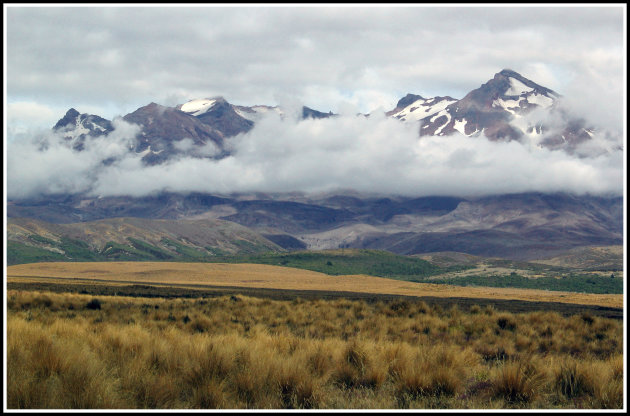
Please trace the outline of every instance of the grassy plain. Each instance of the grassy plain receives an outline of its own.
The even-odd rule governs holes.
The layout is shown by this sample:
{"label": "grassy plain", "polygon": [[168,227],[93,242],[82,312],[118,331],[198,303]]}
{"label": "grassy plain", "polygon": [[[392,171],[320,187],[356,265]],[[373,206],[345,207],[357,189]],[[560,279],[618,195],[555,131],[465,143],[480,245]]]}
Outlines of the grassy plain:
{"label": "grassy plain", "polygon": [[[421,301],[397,300],[386,301],[301,299],[276,300],[235,295],[211,298],[165,299],[9,290],[7,294],[7,408],[12,409],[164,409],[256,408],[261,409],[504,409],[619,409],[623,407],[623,321],[581,313],[566,317],[547,311],[514,314],[476,305],[465,313],[456,307],[444,308]],[[111,263],[86,265],[103,278]],[[131,275],[144,270],[123,264]]]}
{"label": "grassy plain", "polygon": [[349,275],[333,276],[322,273],[286,267],[254,264],[151,262],[53,262],[16,265],[7,267],[7,277],[9,281],[18,281],[26,278],[44,280],[51,278],[98,280],[142,284],[156,283],[176,285],[199,285],[243,287],[288,290],[318,290],[416,296],[480,298],[505,299],[544,302],[555,302],[602,306],[619,308],[623,307],[623,294],[597,294],[513,288],[465,287],[442,284],[418,283],[361,275]]}
{"label": "grassy plain", "polygon": [[[117,242],[102,240],[103,249],[95,249],[84,242],[63,237],[56,241],[38,234],[30,234],[26,239],[21,234],[22,242],[8,240],[7,259],[9,265],[39,262],[66,261],[150,261],[265,264],[303,269],[335,276],[344,275],[367,275],[413,282],[471,286],[527,288],[546,290],[608,294],[622,294],[624,281],[623,270],[623,255],[621,246],[600,247],[589,247],[571,251],[564,256],[553,259],[548,264],[493,258],[484,258],[460,253],[448,252],[406,256],[379,250],[349,249],[287,252],[278,252],[262,247],[256,247],[244,240],[230,240],[235,249],[231,251],[208,246],[204,248],[195,247],[158,235],[159,244],[155,242],[151,243],[135,238],[118,236]],[[43,246],[33,246],[28,244],[36,243]]]}

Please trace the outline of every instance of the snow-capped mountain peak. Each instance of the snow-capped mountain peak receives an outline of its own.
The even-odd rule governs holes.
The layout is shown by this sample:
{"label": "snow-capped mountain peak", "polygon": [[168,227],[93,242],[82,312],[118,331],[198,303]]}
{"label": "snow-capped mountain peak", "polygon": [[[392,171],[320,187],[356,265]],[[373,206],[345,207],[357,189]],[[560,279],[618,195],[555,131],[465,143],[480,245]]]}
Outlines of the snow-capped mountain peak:
{"label": "snow-capped mountain peak", "polygon": [[81,114],[75,108],[70,108],[66,113],[63,118],[59,120],[53,128],[54,131],[63,134],[64,139],[76,150],[82,150],[87,136],[95,137],[107,134],[114,129],[110,121],[95,115],[85,113]]}
{"label": "snow-capped mountain peak", "polygon": [[467,136],[474,136],[482,133],[492,140],[517,140],[524,135],[536,131],[542,131],[539,126],[521,118],[537,108],[552,109],[559,95],[550,89],[541,86],[510,69],[503,69],[487,82],[469,93],[460,100],[449,97],[435,97],[427,99],[419,95],[409,94],[399,101],[395,109],[386,114],[404,121],[420,121],[420,136],[430,135],[445,136],[458,132]]}
{"label": "snow-capped mountain peak", "polygon": [[547,88],[541,86],[513,71],[506,69],[496,74],[493,80],[488,83],[493,82],[497,84],[495,91],[499,95],[492,101],[492,106],[501,108],[514,115],[520,115],[527,112],[536,107],[548,108],[552,106],[556,99],[560,97],[557,93]]}
{"label": "snow-capped mountain peak", "polygon": [[181,111],[194,116],[198,116],[205,113],[211,109],[217,102],[217,98],[205,98],[201,99],[194,99],[187,102],[181,105],[180,110]]}

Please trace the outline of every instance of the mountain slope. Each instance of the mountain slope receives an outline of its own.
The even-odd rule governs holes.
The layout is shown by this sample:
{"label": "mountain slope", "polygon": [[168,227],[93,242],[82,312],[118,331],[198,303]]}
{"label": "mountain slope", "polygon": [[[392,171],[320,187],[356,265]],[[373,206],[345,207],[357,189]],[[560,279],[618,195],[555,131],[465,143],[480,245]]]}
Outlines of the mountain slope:
{"label": "mountain slope", "polygon": [[225,138],[249,131],[255,125],[252,121],[243,117],[236,111],[234,106],[229,103],[222,97],[217,97],[206,99],[198,99],[192,100],[176,108],[185,113],[194,116],[200,121],[214,129],[219,131]]}
{"label": "mountain slope", "polygon": [[45,254],[55,260],[72,260],[76,261],[118,259],[125,260],[203,260],[217,255],[250,254],[272,251],[283,251],[280,247],[260,235],[237,224],[220,220],[152,220],[137,218],[117,218],[88,222],[65,224],[55,224],[24,218],[10,218],[7,223],[8,257],[9,264],[28,262],[33,257],[46,260]]}
{"label": "mountain slope", "polygon": [[185,139],[192,142],[189,146],[194,146],[198,148],[210,147],[219,153],[223,146],[224,138],[223,134],[198,119],[178,110],[152,103],[122,117],[126,121],[141,126],[135,151],[143,154],[143,160],[149,164],[157,164],[172,158],[174,154],[187,150],[182,144]]}

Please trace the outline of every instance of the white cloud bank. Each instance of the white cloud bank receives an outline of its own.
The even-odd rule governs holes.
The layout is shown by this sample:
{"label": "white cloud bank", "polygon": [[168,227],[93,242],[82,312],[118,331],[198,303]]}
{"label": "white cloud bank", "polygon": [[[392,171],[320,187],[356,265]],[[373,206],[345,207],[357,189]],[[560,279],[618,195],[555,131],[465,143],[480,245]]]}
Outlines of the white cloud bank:
{"label": "white cloud bank", "polygon": [[[366,117],[346,115],[321,120],[288,118],[282,119],[270,112],[250,132],[229,139],[233,155],[219,160],[183,156],[160,165],[144,166],[139,156],[127,152],[138,130],[119,119],[115,120],[116,130],[109,135],[88,142],[83,152],[74,151],[60,138],[48,133],[31,140],[14,140],[9,142],[7,157],[7,196],[11,200],[44,194],[85,192],[95,196],[127,195],[142,196],[162,191],[223,193],[242,192],[316,192],[352,189],[361,192],[415,196],[438,195],[469,196],[536,191],[622,195],[623,191],[623,151],[610,146],[605,152],[593,142],[588,144],[589,157],[570,155],[562,151],[549,151],[525,142],[494,143],[483,137],[469,138],[458,135],[447,137],[418,137],[419,124],[405,123],[380,115]],[[113,157],[114,163],[102,162]]]}

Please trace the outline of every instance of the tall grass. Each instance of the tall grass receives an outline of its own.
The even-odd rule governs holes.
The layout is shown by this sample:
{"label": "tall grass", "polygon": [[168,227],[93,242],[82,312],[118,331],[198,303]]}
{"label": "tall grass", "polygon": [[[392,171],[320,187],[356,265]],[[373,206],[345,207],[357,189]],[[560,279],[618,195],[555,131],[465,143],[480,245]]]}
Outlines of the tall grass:
{"label": "tall grass", "polygon": [[228,296],[211,299],[150,299],[18,291],[7,292],[7,406],[11,409],[121,409],[188,409],[256,408],[264,409],[371,408],[621,408],[623,404],[623,363],[622,322],[588,315],[565,317],[549,312],[512,314],[487,308],[473,308],[468,314],[455,308],[444,310],[422,302],[398,301],[371,303],[341,299],[280,301],[239,296]]}

